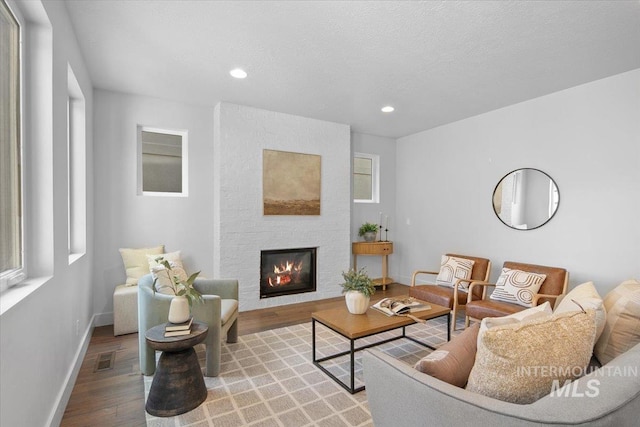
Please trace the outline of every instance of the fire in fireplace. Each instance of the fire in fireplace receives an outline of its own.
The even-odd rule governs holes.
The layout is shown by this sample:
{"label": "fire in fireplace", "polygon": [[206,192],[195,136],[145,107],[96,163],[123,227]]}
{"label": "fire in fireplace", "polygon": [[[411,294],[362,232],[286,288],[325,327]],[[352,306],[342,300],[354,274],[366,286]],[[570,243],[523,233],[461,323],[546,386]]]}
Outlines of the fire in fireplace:
{"label": "fire in fireplace", "polygon": [[312,292],[316,290],[316,254],[317,248],[299,248],[297,249],[265,250],[261,251],[260,292],[260,298],[264,298],[308,292]]}

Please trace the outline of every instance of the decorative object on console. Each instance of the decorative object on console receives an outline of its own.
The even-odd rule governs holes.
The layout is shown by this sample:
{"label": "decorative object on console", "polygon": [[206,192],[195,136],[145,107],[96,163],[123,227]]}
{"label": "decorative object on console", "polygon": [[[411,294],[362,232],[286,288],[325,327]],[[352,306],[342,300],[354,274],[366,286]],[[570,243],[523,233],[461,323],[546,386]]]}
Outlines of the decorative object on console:
{"label": "decorative object on console", "polygon": [[317,155],[271,150],[264,149],[263,154],[263,207],[264,215],[320,215],[321,195],[321,156]]}
{"label": "decorative object on console", "polygon": [[606,323],[602,333],[594,348],[594,353],[599,362],[604,365],[630,349],[640,342],[640,280],[631,279],[623,282],[604,297],[604,306],[606,310]]}
{"label": "decorative object on console", "polygon": [[539,170],[531,168],[521,168],[513,171],[504,176],[495,187],[493,195],[493,208],[500,221],[511,228],[519,230],[529,230],[538,228],[550,221],[557,211],[559,204],[559,190],[554,180],[547,174]]}
{"label": "decorative object on console", "polygon": [[366,273],[364,268],[359,270],[351,269],[347,272],[341,272],[345,282],[341,284],[345,298],[347,307],[350,313],[355,314],[364,314],[369,306],[370,298],[375,292],[375,287],[372,281]]}
{"label": "decorative object on console", "polygon": [[359,236],[364,238],[365,242],[371,242],[375,241],[378,229],[378,225],[366,222],[360,226],[358,233]]}
{"label": "decorative object on console", "polygon": [[547,275],[512,269],[503,268],[501,274],[497,280],[495,289],[491,295],[490,299],[499,301],[503,301],[528,307],[532,307],[533,297],[539,290]]}

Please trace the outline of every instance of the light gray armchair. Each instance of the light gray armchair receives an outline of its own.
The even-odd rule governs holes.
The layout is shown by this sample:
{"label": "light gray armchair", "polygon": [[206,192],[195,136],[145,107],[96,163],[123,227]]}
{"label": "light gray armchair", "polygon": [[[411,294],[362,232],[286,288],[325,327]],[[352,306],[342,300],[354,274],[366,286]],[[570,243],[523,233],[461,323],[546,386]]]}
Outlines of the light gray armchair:
{"label": "light gray armchair", "polygon": [[[226,333],[227,342],[236,342],[238,333],[238,281],[227,279],[211,279],[197,278],[193,286],[203,295],[204,303],[195,303],[192,307],[192,314],[195,320],[206,323],[209,329],[207,337],[204,343],[206,347],[206,365],[205,376],[218,376],[220,369],[221,341]],[[138,283],[138,313],[139,349],[140,369],[145,376],[154,374],[156,365],[155,352],[146,342],[145,332],[154,326],[167,322],[169,308],[172,295],[161,294],[153,291],[153,276],[149,274],[142,277]]]}

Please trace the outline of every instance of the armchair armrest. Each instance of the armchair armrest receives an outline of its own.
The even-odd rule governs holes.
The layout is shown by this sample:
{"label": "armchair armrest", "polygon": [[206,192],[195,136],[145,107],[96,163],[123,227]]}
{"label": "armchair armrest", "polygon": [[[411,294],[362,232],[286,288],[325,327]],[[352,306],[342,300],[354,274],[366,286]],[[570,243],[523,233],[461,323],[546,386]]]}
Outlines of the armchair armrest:
{"label": "armchair armrest", "polygon": [[483,287],[482,298],[483,299],[487,298],[486,297],[487,288],[490,287],[494,287],[497,285],[495,284],[483,281],[472,281],[469,286],[468,290],[467,303],[471,302],[473,299],[473,291],[475,287]]}
{"label": "armchair armrest", "polygon": [[417,276],[420,274],[438,275],[440,273],[439,272],[420,270],[415,270],[412,276],[411,285],[412,287],[415,286],[415,281]]}
{"label": "armchair armrest", "polygon": [[224,299],[234,299],[238,300],[239,290],[238,280],[234,279],[211,279],[197,278],[194,282],[194,288],[198,290],[203,295],[217,295]]}
{"label": "armchair armrest", "polygon": [[553,301],[552,305],[552,309],[557,305],[559,301],[563,299],[566,295],[565,293],[557,295],[545,294],[535,294],[532,301],[532,306],[535,306],[539,305],[541,299],[548,299]]}

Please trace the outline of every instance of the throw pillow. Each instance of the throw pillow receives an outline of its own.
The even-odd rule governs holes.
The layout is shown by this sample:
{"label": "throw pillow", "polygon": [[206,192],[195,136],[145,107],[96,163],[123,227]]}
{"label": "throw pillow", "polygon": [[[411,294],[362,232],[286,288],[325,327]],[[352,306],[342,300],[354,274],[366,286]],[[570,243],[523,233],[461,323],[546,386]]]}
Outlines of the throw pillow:
{"label": "throw pillow", "polygon": [[476,360],[468,379],[467,390],[512,403],[528,404],[551,392],[554,386],[562,386],[568,380],[572,380],[584,374],[591,358],[595,334],[595,311],[590,309],[585,312],[570,312],[539,319],[527,323],[500,326],[489,329],[478,338]]}
{"label": "throw pillow", "polygon": [[538,292],[547,275],[534,273],[513,269],[503,268],[501,274],[498,279],[494,290],[490,297],[490,299],[512,303],[527,307],[532,307],[533,296]]}
{"label": "throw pillow", "polygon": [[[436,284],[453,288],[458,279],[471,279],[472,269],[475,262],[476,261],[463,258],[454,257],[443,255],[441,258],[441,266],[436,280]],[[462,281],[458,284],[463,290],[467,290],[470,282],[466,281]]]}
{"label": "throw pillow", "polygon": [[148,262],[146,256],[148,254],[153,254],[158,255],[164,253],[164,245],[160,245],[155,247],[135,249],[129,248],[121,248],[119,249],[125,268],[127,277],[126,284],[130,286],[137,285],[138,279],[145,275],[150,273]]}
{"label": "throw pillow", "polygon": [[417,362],[414,367],[419,371],[458,387],[464,387],[474,364],[476,352],[476,345],[479,328],[479,323],[474,323],[457,336]]}
{"label": "throw pillow", "polygon": [[552,313],[552,309],[549,302],[546,302],[540,305],[520,311],[507,316],[499,317],[487,317],[482,319],[479,333],[482,334],[487,330],[494,327],[512,324],[529,322],[538,319],[549,317]]}
{"label": "throw pillow", "polygon": [[573,311],[580,311],[583,309],[591,308],[595,310],[596,316],[596,341],[598,340],[604,328],[606,321],[606,311],[602,299],[595,288],[593,282],[587,282],[577,286],[568,293],[559,303],[554,310],[555,314]]}
{"label": "throw pillow", "polygon": [[594,352],[600,363],[604,365],[640,342],[640,280],[627,280],[606,295],[604,303],[607,314],[606,321],[602,334],[595,345]]}
{"label": "throw pillow", "polygon": [[157,292],[171,295],[175,294],[174,289],[173,282],[164,265],[158,263],[156,259],[160,257],[169,262],[172,270],[171,275],[178,276],[181,281],[186,281],[188,278],[181,259],[181,251],[176,251],[174,252],[156,255],[147,255],[147,257],[149,268],[156,282],[155,287]]}

